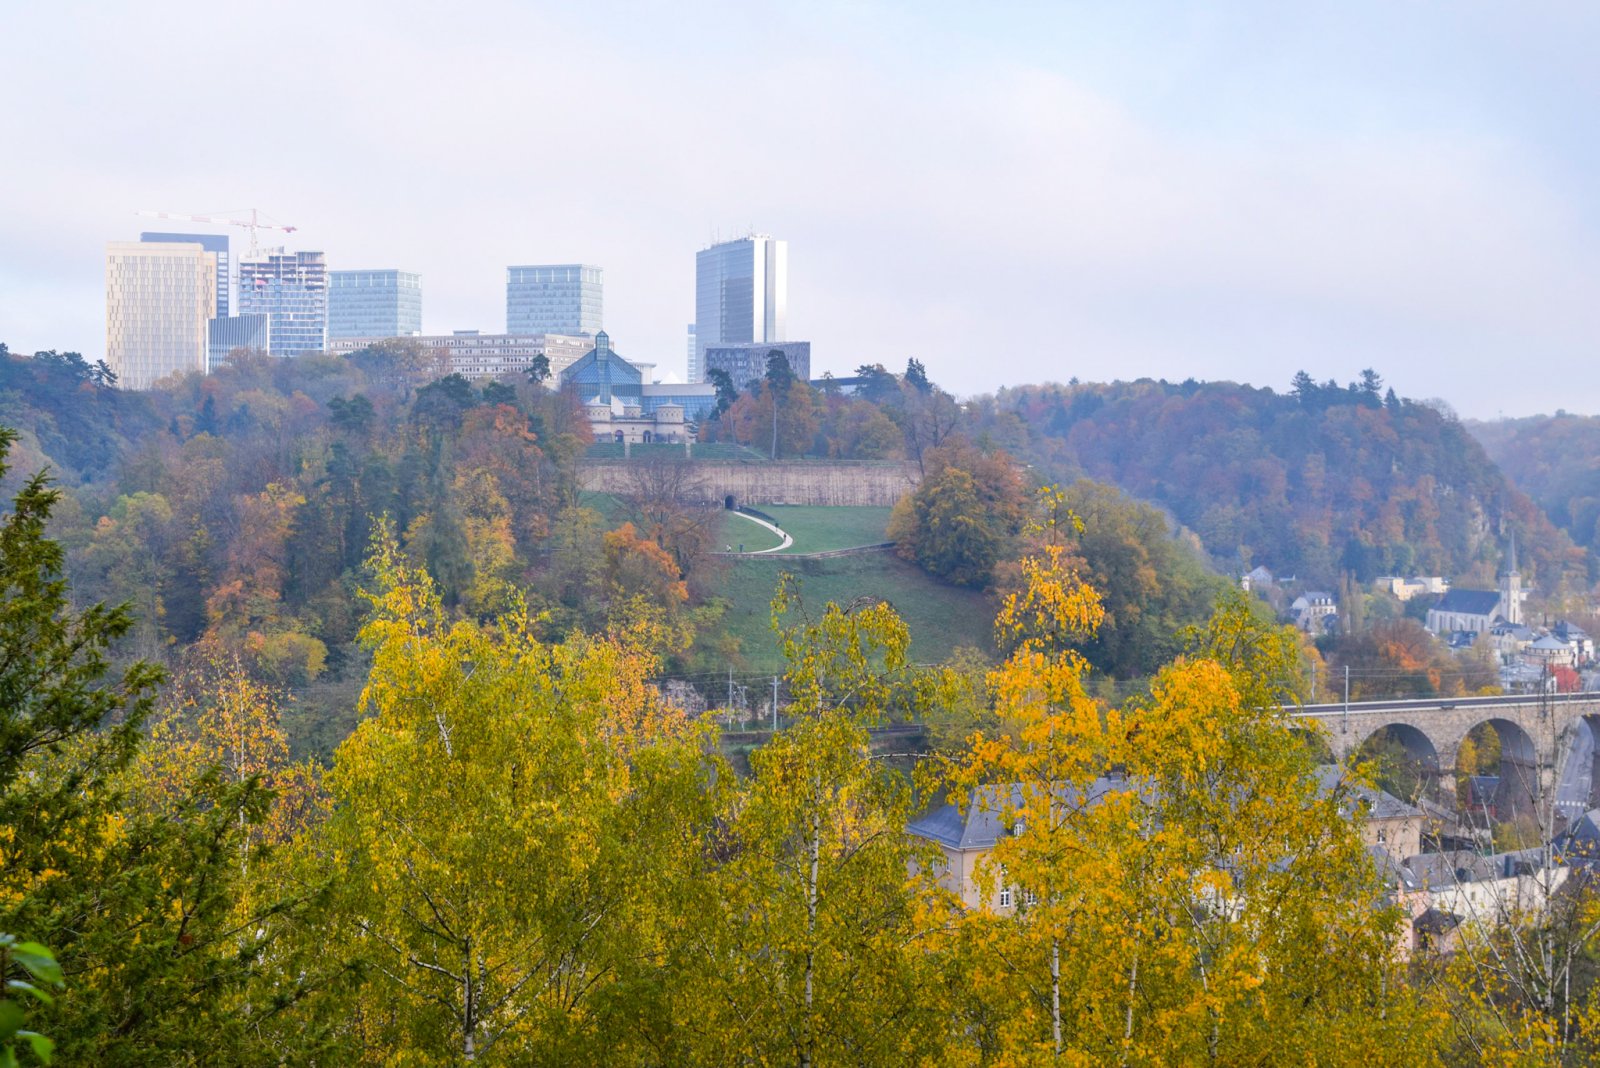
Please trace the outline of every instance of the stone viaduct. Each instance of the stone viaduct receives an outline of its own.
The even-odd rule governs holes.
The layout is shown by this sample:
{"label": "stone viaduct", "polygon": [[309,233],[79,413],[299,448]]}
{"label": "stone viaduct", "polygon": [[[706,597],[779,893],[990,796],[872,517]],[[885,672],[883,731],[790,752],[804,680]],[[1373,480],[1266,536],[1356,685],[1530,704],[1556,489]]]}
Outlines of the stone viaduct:
{"label": "stone viaduct", "polygon": [[[1317,722],[1335,758],[1341,760],[1358,750],[1366,741],[1385,728],[1408,752],[1436,775],[1440,789],[1447,798],[1454,793],[1457,754],[1464,739],[1479,724],[1489,724],[1500,738],[1502,758],[1500,794],[1496,797],[1497,807],[1520,810],[1540,798],[1551,798],[1571,756],[1579,732],[1591,729],[1593,738],[1600,738],[1600,693],[1579,693],[1380,701],[1308,705],[1295,710],[1296,717]],[[1584,808],[1596,805],[1600,774],[1594,774]]]}

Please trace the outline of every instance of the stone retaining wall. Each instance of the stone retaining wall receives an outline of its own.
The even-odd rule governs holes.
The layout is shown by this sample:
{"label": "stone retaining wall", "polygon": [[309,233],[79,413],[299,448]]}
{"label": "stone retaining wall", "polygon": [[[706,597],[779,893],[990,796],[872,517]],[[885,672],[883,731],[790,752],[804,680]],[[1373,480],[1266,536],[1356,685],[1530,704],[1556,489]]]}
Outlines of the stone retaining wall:
{"label": "stone retaining wall", "polygon": [[[907,463],[825,462],[800,461],[756,463],[717,461],[676,461],[687,472],[679,484],[680,498],[723,505],[730,496],[736,506],[769,504],[827,506],[867,506],[890,507],[917,485],[919,476],[915,465]],[[617,494],[635,493],[639,480],[635,460],[583,460],[579,466],[579,483],[581,490]]]}

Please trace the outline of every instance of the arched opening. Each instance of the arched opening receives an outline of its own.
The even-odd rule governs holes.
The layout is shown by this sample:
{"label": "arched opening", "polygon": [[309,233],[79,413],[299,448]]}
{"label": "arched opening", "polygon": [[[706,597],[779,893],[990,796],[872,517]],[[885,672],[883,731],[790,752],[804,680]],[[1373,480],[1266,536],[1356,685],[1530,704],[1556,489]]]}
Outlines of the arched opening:
{"label": "arched opening", "polygon": [[725,496],[724,503],[725,510],[736,510],[736,503],[735,496],[731,494]]}
{"label": "arched opening", "polygon": [[[1537,802],[1540,790],[1539,766],[1537,749],[1531,736],[1518,723],[1494,717],[1473,726],[1458,749],[1457,765],[1470,765],[1473,775],[1466,795],[1458,798],[1469,824],[1477,830],[1491,833],[1496,850],[1514,849],[1535,843],[1539,838]],[[1493,758],[1498,748],[1498,762]]]}
{"label": "arched opening", "polygon": [[614,441],[617,443],[623,443],[625,439],[624,431],[619,430],[614,432]]}
{"label": "arched opening", "polygon": [[651,443],[653,439],[651,431],[646,430],[642,434],[642,443]]}
{"label": "arched opening", "polygon": [[1390,724],[1379,728],[1367,737],[1356,753],[1357,760],[1374,764],[1374,779],[1381,789],[1410,803],[1415,803],[1420,799],[1437,800],[1441,765],[1436,747],[1422,730],[1407,724]]}

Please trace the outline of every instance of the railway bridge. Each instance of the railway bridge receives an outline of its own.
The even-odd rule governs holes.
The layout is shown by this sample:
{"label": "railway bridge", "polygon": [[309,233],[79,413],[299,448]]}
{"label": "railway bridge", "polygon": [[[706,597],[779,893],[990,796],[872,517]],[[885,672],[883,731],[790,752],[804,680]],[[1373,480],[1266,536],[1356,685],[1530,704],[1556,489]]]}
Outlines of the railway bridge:
{"label": "railway bridge", "polygon": [[1558,782],[1570,782],[1575,771],[1589,772],[1590,796],[1570,799],[1566,808],[1588,808],[1600,803],[1600,775],[1592,768],[1569,767],[1575,753],[1592,762],[1599,747],[1588,743],[1600,736],[1600,693],[1578,693],[1394,700],[1307,705],[1292,710],[1297,718],[1318,722],[1335,759],[1343,760],[1384,729],[1436,778],[1441,792],[1447,799],[1454,794],[1457,755],[1464,739],[1477,726],[1488,723],[1499,737],[1502,761],[1497,807],[1504,811],[1528,811],[1539,798],[1554,800]]}

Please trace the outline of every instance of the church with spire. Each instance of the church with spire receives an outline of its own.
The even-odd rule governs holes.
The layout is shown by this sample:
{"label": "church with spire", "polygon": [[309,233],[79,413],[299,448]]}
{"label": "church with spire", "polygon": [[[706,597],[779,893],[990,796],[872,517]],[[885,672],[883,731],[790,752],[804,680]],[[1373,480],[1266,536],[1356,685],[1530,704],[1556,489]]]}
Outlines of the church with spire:
{"label": "church with spire", "polygon": [[1482,634],[1501,624],[1520,626],[1523,622],[1523,602],[1528,594],[1523,589],[1517,561],[1515,531],[1511,535],[1504,568],[1496,590],[1452,589],[1443,596],[1439,603],[1428,611],[1426,628],[1440,636],[1456,633]]}

